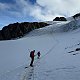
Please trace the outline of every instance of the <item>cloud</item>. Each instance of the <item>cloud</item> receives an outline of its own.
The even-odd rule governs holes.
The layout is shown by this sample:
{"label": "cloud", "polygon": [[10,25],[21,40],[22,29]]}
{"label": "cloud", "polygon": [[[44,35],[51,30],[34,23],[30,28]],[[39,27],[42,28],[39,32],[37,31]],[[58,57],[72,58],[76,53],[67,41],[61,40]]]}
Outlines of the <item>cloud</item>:
{"label": "cloud", "polygon": [[16,0],[15,0],[15,4],[8,3],[10,4],[6,3],[1,3],[1,8],[2,6],[1,10],[2,8],[2,14],[6,15],[7,16],[15,18],[15,17],[20,18],[25,18],[29,17],[29,16],[34,18],[35,21],[44,21],[53,19],[55,15],[54,16],[49,9],[48,11],[45,7],[43,11],[43,9],[44,8],[36,3],[33,5],[29,3],[31,2],[24,0],[18,0],[20,1]]}
{"label": "cloud", "polygon": [[7,16],[10,18],[13,18],[17,20],[25,19],[25,20],[30,18],[28,17],[32,18],[30,17],[34,18],[35,21],[44,21],[53,20],[53,18],[55,18],[57,16],[67,16],[65,17],[71,16],[77,13],[79,13],[80,9],[80,0],[36,0],[36,3],[34,4],[30,4],[29,0],[21,0],[17,1],[19,0],[13,0],[16,2],[14,3],[0,3],[0,12],[1,10],[0,15]]}
{"label": "cloud", "polygon": [[42,21],[50,20],[54,18],[54,15],[50,14],[51,13],[45,10],[46,9],[42,10],[43,9],[39,6],[34,6],[31,11],[30,14],[30,16],[32,16],[36,19]]}
{"label": "cloud", "polygon": [[51,14],[54,15],[56,14],[66,16],[71,16],[79,12],[80,10],[80,0],[37,0],[37,3],[42,6],[46,8],[47,10],[51,11]]}
{"label": "cloud", "polygon": [[6,3],[2,4],[4,3],[0,3],[0,10],[4,10],[9,9],[9,7]]}
{"label": "cloud", "polygon": [[26,0],[19,0],[23,2],[20,3],[25,7],[23,7],[23,11],[24,15],[28,15],[34,17],[35,19],[40,21],[53,20],[53,18],[55,18],[57,16],[64,16],[68,17],[72,16],[77,13],[79,13],[80,9],[80,0],[36,0],[37,3],[34,5],[32,5],[27,2],[24,1]]}

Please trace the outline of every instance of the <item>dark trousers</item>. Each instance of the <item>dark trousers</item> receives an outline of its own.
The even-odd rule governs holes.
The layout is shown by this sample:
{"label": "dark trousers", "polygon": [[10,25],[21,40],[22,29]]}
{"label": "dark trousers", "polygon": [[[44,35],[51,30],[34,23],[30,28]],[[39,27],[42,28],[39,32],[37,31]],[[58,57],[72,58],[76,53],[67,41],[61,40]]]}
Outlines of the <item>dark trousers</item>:
{"label": "dark trousers", "polygon": [[31,58],[31,61],[30,66],[33,66],[34,58]]}

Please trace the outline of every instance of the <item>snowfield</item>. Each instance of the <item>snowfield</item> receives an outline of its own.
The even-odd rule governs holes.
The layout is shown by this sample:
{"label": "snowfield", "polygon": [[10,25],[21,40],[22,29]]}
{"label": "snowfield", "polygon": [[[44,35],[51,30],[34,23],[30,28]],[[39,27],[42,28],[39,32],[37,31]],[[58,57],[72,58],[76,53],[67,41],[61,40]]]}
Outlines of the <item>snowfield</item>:
{"label": "snowfield", "polygon": [[[31,32],[27,35],[24,37],[20,39],[7,41],[1,41],[0,44],[0,80],[80,80],[80,50],[76,51],[77,48],[80,48],[80,19],[76,19],[78,20],[71,20],[64,22],[46,22],[52,24],[49,26],[47,26],[43,28],[37,29]],[[29,67],[30,59],[29,54],[31,50],[32,50],[34,49],[36,50],[35,54],[39,51],[41,51],[41,55],[40,59],[36,59],[38,58],[36,57],[35,56],[34,67]],[[26,65],[28,68],[25,69]]]}

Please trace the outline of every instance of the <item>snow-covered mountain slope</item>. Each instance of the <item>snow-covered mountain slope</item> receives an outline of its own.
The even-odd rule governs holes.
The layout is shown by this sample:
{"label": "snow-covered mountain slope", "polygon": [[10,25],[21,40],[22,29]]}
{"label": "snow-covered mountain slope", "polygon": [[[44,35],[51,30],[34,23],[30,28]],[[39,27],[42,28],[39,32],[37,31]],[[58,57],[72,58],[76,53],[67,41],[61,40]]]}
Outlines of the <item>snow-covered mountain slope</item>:
{"label": "snow-covered mountain slope", "polygon": [[78,20],[66,21],[56,21],[50,22],[52,21],[45,22],[52,25],[48,26],[47,26],[43,28],[37,29],[29,33],[30,34],[26,36],[38,36],[46,34],[56,33],[60,33],[72,31],[80,27],[80,19],[76,19]]}
{"label": "snow-covered mountain slope", "polygon": [[[80,52],[75,50],[78,48],[80,48],[80,36],[79,38],[80,32],[80,21],[79,19],[77,20],[75,22],[75,20],[63,22],[47,22],[51,24],[50,26],[47,26],[43,28],[37,29],[31,32],[23,38],[17,40],[5,41],[1,41],[0,44],[0,80],[80,80]],[[25,69],[25,66],[29,66],[30,61],[29,52],[34,49],[36,50],[36,51],[35,55],[38,51],[41,51],[41,58],[39,59],[38,60],[36,56],[35,58],[34,65],[33,69],[32,67],[29,67]]]}

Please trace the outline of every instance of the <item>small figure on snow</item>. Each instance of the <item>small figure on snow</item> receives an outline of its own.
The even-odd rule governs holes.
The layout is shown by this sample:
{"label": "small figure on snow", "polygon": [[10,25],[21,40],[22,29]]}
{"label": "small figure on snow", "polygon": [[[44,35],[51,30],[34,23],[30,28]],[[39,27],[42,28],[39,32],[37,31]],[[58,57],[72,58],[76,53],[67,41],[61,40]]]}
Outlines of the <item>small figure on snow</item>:
{"label": "small figure on snow", "polygon": [[41,54],[40,51],[37,53],[38,57],[37,58],[39,59]]}
{"label": "small figure on snow", "polygon": [[31,61],[30,66],[33,67],[34,58],[35,54],[34,56],[35,50],[34,50],[30,52]]}

